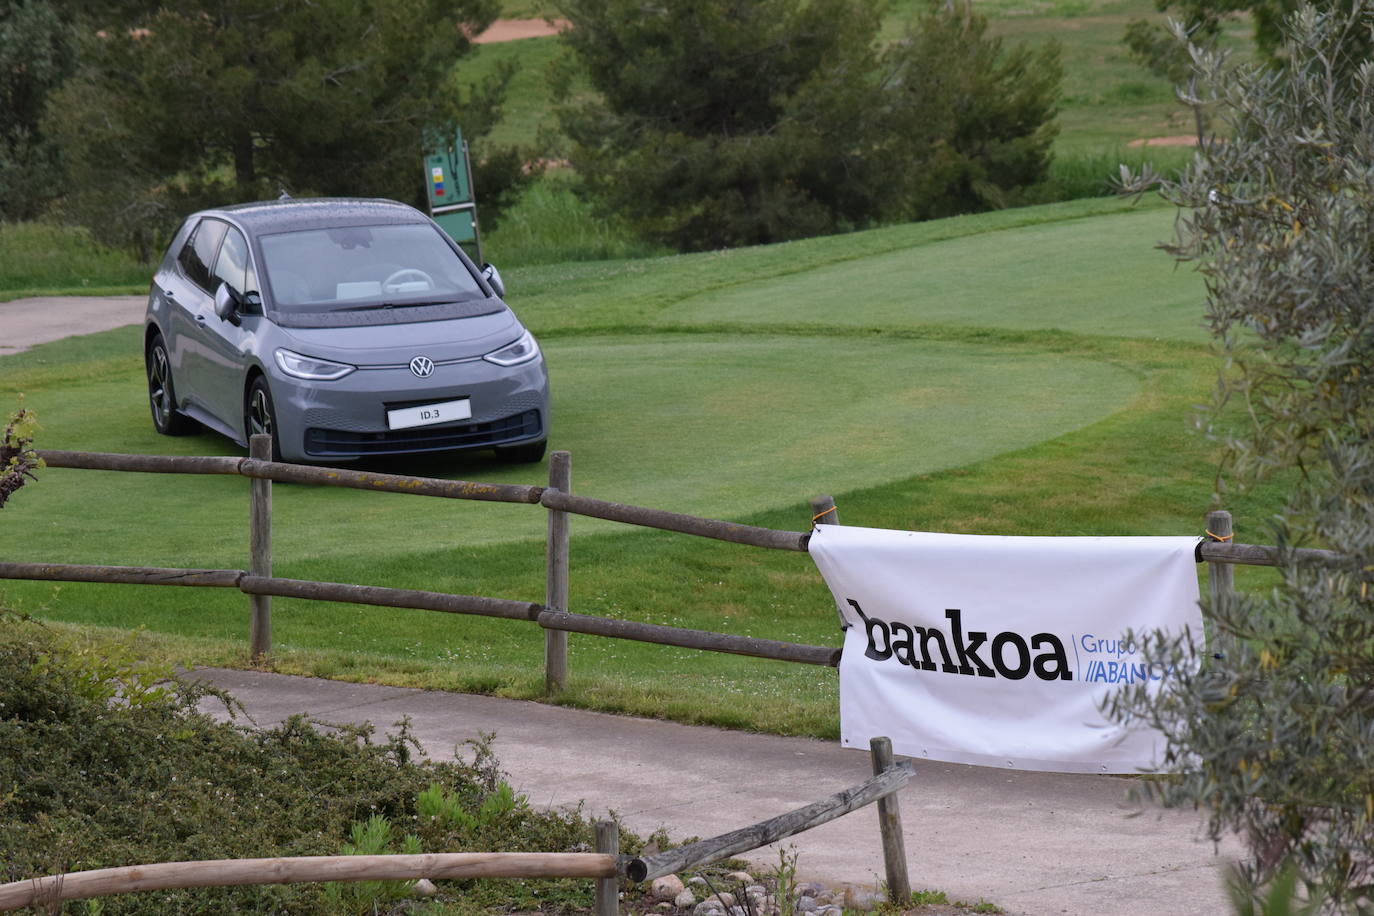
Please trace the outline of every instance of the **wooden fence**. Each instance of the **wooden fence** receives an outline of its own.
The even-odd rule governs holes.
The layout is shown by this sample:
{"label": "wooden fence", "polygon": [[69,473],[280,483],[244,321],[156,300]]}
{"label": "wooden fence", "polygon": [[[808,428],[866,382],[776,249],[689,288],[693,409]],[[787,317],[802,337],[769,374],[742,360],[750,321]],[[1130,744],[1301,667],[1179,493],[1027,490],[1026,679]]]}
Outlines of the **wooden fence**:
{"label": "wooden fence", "polygon": [[809,805],[732,832],[651,855],[634,858],[620,855],[618,829],[614,821],[597,821],[595,853],[451,853],[407,855],[327,856],[218,860],[146,864],[43,876],[0,885],[0,911],[36,905],[57,910],[63,902],[137,891],[335,881],[506,878],[595,878],[596,916],[614,916],[618,911],[618,889],[621,878],[637,883],[702,867],[786,839],[875,803],[879,805],[879,824],[890,901],[905,904],[911,895],[897,795],[913,776],[910,762],[894,762],[890,740],[883,736],[870,741],[874,776],[867,781]]}
{"label": "wooden fence", "polygon": [[[249,597],[249,652],[255,661],[271,651],[271,596],[470,614],[534,622],[545,630],[545,680],[550,692],[565,688],[568,674],[566,633],[571,632],[822,666],[838,666],[842,649],[576,614],[568,608],[569,557],[569,515],[580,515],[768,549],[807,552],[811,533],[763,528],[590,498],[571,493],[571,456],[563,450],[550,453],[548,486],[479,483],[272,462],[269,437],[254,436],[248,458],[165,456],[44,450],[39,453],[49,467],[154,473],[239,475],[251,479],[249,570],[170,568],[0,562],[0,578],[198,587],[235,588]],[[454,499],[507,502],[538,506],[547,511],[546,590],[544,603],[364,585],[277,578],[271,574],[272,488],[272,481]],[[1231,514],[1220,510],[1207,514],[1207,539],[1198,546],[1198,561],[1206,563],[1214,607],[1233,594],[1233,565],[1278,566],[1284,559],[1276,547],[1233,543]],[[812,500],[813,520],[839,524],[838,512],[829,496]],[[1307,549],[1292,552],[1299,561],[1325,563],[1339,559],[1333,552]]]}
{"label": "wooden fence", "polygon": [[[39,453],[49,467],[156,473],[240,475],[252,479],[249,570],[167,568],[0,562],[0,578],[239,589],[250,599],[250,653],[256,659],[271,651],[271,597],[276,596],[468,614],[535,622],[546,631],[546,682],[551,691],[565,687],[568,669],[566,634],[572,632],[832,667],[839,665],[841,649],[625,621],[574,613],[568,608],[569,552],[568,516],[574,514],[769,549],[807,552],[811,534],[755,527],[578,496],[571,492],[571,459],[567,451],[550,454],[548,486],[489,484],[306,466],[270,461],[270,439],[255,435],[247,458],[158,456],[45,450]],[[538,505],[548,512],[545,601],[541,603],[375,586],[277,578],[271,575],[272,481],[437,497]],[[581,855],[488,853],[420,856],[327,857],[163,864],[54,876],[0,885],[0,910],[142,889],[303,881],[401,879],[420,877],[596,877],[599,916],[616,912],[616,880],[623,875],[636,882],[706,864],[773,843],[875,802],[879,804],[888,891],[895,903],[910,896],[896,793],[910,779],[909,764],[894,764],[888,739],[875,737],[872,746],[875,778],[830,798],[750,827],[646,858],[619,857],[613,822],[598,825],[598,853]],[[1231,514],[1221,511],[1207,514],[1207,538],[1198,545],[1197,560],[1206,564],[1213,606],[1231,599],[1234,565],[1279,566],[1286,556],[1274,547],[1234,543]],[[837,508],[828,496],[812,500],[813,520],[839,524]],[[1333,563],[1341,558],[1331,551],[1303,549],[1287,554],[1298,562]]]}

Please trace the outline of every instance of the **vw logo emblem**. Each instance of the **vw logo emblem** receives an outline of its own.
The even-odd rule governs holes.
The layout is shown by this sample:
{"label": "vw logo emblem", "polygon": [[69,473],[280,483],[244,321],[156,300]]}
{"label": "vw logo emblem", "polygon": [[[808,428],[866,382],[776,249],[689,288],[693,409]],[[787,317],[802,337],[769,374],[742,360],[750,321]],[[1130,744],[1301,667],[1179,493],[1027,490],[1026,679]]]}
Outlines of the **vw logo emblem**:
{"label": "vw logo emblem", "polygon": [[413,358],[409,364],[410,371],[416,376],[420,378],[428,378],[433,374],[434,368],[434,364],[432,360],[426,356],[421,355]]}

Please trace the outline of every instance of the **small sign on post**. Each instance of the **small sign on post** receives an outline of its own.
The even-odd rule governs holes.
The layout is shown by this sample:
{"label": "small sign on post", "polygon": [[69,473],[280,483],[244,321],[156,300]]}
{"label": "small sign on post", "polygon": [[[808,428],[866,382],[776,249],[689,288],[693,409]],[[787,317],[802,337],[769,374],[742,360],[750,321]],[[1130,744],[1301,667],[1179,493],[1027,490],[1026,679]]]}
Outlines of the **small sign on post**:
{"label": "small sign on post", "polygon": [[469,252],[480,266],[483,262],[468,147],[460,128],[455,128],[453,138],[431,141],[431,151],[424,160],[424,176],[430,213],[438,225],[458,244],[469,248]]}

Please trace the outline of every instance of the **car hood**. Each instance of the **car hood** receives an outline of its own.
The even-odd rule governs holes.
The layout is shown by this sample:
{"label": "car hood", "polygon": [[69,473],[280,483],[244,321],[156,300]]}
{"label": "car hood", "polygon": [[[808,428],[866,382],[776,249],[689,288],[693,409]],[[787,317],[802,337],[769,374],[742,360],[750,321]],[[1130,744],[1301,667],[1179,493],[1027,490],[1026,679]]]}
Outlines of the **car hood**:
{"label": "car hood", "polygon": [[505,309],[497,313],[465,318],[357,327],[299,328],[279,328],[281,345],[306,355],[361,366],[406,365],[415,355],[424,355],[437,362],[483,356],[518,338],[524,329],[511,311]]}

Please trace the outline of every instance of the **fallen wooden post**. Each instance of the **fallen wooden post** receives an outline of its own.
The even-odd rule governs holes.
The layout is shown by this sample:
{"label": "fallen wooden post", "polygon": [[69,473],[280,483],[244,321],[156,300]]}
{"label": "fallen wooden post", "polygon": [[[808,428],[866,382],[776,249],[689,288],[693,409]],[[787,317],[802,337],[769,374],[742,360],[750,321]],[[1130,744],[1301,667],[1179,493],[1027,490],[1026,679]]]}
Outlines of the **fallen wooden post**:
{"label": "fallen wooden post", "polygon": [[634,858],[626,865],[626,873],[631,881],[642,882],[718,861],[768,845],[836,819],[898,791],[911,779],[912,771],[909,762],[904,761],[865,782],[828,798],[771,819],[725,834],[645,857]]}
{"label": "fallen wooden post", "polygon": [[61,902],[129,892],[185,888],[335,881],[506,878],[610,878],[620,873],[618,856],[593,853],[512,853],[497,852],[400,855],[327,856],[215,860],[137,865],[70,873],[17,881],[0,885],[0,911],[35,905],[52,906]]}

